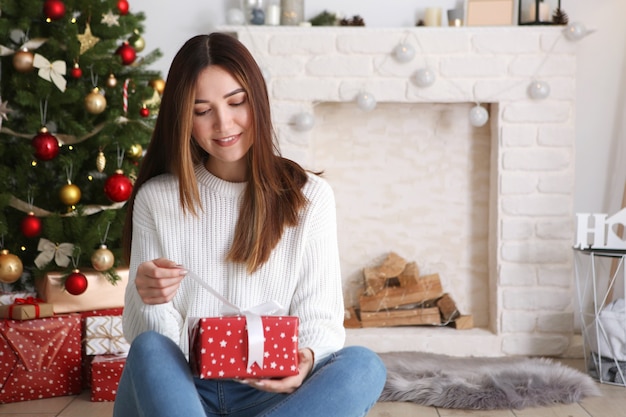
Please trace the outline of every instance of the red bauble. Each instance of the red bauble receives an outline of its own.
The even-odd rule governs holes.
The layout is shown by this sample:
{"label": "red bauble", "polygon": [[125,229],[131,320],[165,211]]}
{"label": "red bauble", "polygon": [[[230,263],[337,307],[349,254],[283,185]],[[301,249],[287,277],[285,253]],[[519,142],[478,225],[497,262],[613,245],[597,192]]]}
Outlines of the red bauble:
{"label": "red bauble", "polygon": [[82,69],[80,68],[78,63],[75,63],[72,69],[71,70],[71,74],[72,78],[78,79],[82,77]]}
{"label": "red bauble", "polygon": [[57,139],[55,136],[48,132],[47,128],[43,127],[36,136],[32,139],[31,144],[34,149],[34,154],[37,159],[44,161],[52,160],[58,155],[59,151],[59,144]]}
{"label": "red bauble", "polygon": [[106,180],[104,187],[104,192],[108,198],[114,202],[122,202],[128,200],[132,192],[133,185],[130,179],[123,175],[123,171],[118,170]]}
{"label": "red bauble", "polygon": [[136,52],[134,48],[126,41],[115,51],[121,57],[122,65],[130,65],[135,61],[136,57]]}
{"label": "red bauble", "polygon": [[140,116],[146,118],[150,115],[150,111],[146,106],[142,106],[142,108],[140,110]]}
{"label": "red bauble", "polygon": [[85,292],[88,286],[88,282],[87,277],[83,274],[76,268],[71,274],[69,274],[65,281],[65,288],[67,292],[73,295],[79,295]]}
{"label": "red bauble", "polygon": [[121,15],[125,15],[128,13],[129,9],[129,4],[127,0],[119,0],[117,4],[117,7]]}
{"label": "red bauble", "polygon": [[43,7],[43,12],[47,19],[52,20],[58,20],[62,18],[65,14],[65,6],[63,2],[59,0],[46,0]]}
{"label": "red bauble", "polygon": [[27,216],[22,220],[21,225],[21,231],[24,236],[28,238],[32,238],[40,235],[42,230],[42,223],[40,219],[35,216],[33,212],[29,212]]}

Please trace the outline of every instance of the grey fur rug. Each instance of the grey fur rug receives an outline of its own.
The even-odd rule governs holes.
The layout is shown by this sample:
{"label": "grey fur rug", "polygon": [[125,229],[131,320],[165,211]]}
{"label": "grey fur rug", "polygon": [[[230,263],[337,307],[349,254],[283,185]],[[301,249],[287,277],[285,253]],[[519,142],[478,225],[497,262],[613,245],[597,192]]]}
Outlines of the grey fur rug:
{"label": "grey fur rug", "polygon": [[402,401],[443,408],[488,410],[495,409],[518,409],[576,402],[587,396],[599,396],[600,392],[596,383],[590,376],[575,369],[545,358],[504,357],[493,358],[456,357],[418,352],[393,352],[379,354],[387,368],[387,380],[379,401]]}

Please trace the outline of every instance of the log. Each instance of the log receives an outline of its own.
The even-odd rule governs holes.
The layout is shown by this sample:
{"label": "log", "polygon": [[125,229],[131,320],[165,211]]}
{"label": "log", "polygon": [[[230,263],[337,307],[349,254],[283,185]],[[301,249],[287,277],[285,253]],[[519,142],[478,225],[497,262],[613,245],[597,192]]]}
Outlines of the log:
{"label": "log", "polygon": [[362,327],[384,327],[408,325],[439,325],[441,322],[439,310],[435,307],[429,308],[403,309],[375,312],[360,312],[361,322]]}
{"label": "log", "polygon": [[378,270],[378,268],[374,267],[367,267],[363,269],[363,273],[365,281],[365,289],[364,293],[369,296],[374,295],[379,292],[385,287],[386,283],[386,275]]}
{"label": "log", "polygon": [[411,262],[406,264],[405,268],[398,276],[398,280],[401,286],[405,287],[409,287],[418,283],[419,277],[419,269],[416,262]]}
{"label": "log", "polygon": [[344,328],[361,328],[362,326],[356,311],[354,307],[349,307],[351,308],[347,308],[344,314]]}
{"label": "log", "polygon": [[407,261],[403,258],[398,255],[394,252],[390,252],[387,257],[383,262],[378,268],[378,271],[383,274],[388,278],[398,277],[406,267]]}
{"label": "log", "polygon": [[436,301],[436,305],[439,309],[441,313],[442,322],[447,323],[459,316],[460,314],[455,303],[451,297],[446,293],[440,298]]}
{"label": "log", "polygon": [[452,326],[458,330],[462,330],[471,329],[474,327],[473,318],[471,315],[461,315],[455,319],[452,323]]}
{"label": "log", "polygon": [[389,287],[384,289],[372,296],[363,295],[358,298],[361,312],[371,312],[392,309],[399,306],[417,303],[441,297],[444,293],[442,287],[440,279],[438,274],[432,274],[421,277],[416,284],[406,287]]}

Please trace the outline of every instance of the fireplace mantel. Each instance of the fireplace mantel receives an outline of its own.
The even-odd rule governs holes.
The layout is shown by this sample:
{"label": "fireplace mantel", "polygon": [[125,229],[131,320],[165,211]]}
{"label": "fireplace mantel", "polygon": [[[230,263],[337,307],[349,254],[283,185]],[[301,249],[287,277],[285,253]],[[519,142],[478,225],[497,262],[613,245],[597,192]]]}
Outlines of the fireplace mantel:
{"label": "fireplace mantel", "polygon": [[[419,350],[461,355],[577,355],[578,339],[573,330],[574,303],[572,255],[573,232],[574,144],[574,105],[577,43],[566,40],[561,27],[423,27],[409,28],[225,26],[219,30],[235,33],[251,51],[264,71],[273,108],[273,117],[282,153],[309,167],[315,167],[316,129],[294,130],[294,116],[305,112],[317,117],[320,104],[354,105],[354,112],[347,112],[352,123],[336,129],[354,129],[355,124],[366,123],[369,116],[358,109],[354,99],[359,91],[366,91],[375,97],[382,112],[383,105],[458,103],[467,106],[478,104],[489,110],[489,123],[485,128],[491,136],[488,209],[488,241],[485,245],[485,291],[479,295],[461,292],[454,295],[461,305],[478,318],[478,328],[463,331],[446,328],[409,327],[399,328],[348,329],[348,344],[365,344],[378,351],[401,350]],[[355,265],[380,252],[367,247],[368,242],[360,242],[365,249],[356,254],[349,246],[340,248],[346,291],[353,291]],[[530,98],[527,91],[530,81],[541,79],[550,85],[550,96],[541,100]],[[436,77],[434,84],[425,88],[416,85],[414,78],[417,69],[429,67]],[[415,56],[408,62],[399,62],[393,55],[394,48],[403,42],[415,49]],[[368,228],[366,219],[350,218],[360,227]],[[337,161],[333,169],[342,170],[342,161]]]}

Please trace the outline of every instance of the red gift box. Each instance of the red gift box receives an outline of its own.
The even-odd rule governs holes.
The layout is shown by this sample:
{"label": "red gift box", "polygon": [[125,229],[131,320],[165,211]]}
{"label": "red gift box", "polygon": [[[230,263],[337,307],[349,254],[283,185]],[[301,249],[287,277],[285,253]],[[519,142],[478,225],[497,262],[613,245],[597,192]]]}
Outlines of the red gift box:
{"label": "red gift box", "polygon": [[91,363],[91,402],[97,402],[114,401],[115,399],[119,383],[126,360],[126,356],[110,355],[95,355]]}
{"label": "red gift box", "polygon": [[[298,318],[293,316],[261,316],[262,330],[260,337],[260,345],[254,340],[250,340],[246,316],[226,316],[224,317],[201,318],[190,324],[191,333],[190,348],[190,363],[195,376],[206,379],[239,378],[270,378],[290,376],[298,374]],[[248,356],[262,359],[262,367],[258,361],[249,364]],[[248,352],[248,346],[259,346],[260,352]]]}
{"label": "red gift box", "polygon": [[81,317],[78,313],[24,321],[18,320],[0,320],[0,392],[0,403],[5,403],[79,394],[82,388],[81,382]]}
{"label": "red gift box", "polygon": [[[118,308],[112,308],[80,312],[82,319],[82,327],[81,340],[86,340],[86,320],[88,317],[101,316],[121,316],[123,313],[123,306]],[[89,388],[91,385],[91,363],[95,356],[86,354],[85,343],[82,346],[82,379],[84,388]]]}

